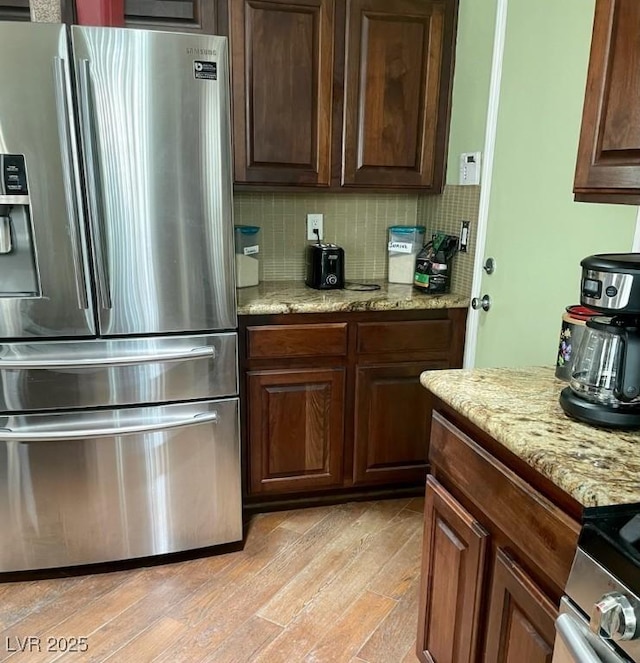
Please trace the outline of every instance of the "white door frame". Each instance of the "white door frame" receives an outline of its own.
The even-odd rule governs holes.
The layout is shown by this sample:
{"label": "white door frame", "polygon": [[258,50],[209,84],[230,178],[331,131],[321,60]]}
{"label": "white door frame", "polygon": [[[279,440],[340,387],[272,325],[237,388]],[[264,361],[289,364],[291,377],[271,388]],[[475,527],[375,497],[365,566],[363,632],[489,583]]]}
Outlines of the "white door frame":
{"label": "white door frame", "polygon": [[[480,199],[471,297],[480,297],[485,257],[485,247],[488,222],[494,158],[500,97],[507,18],[508,0],[498,0],[497,4],[489,95],[483,157],[482,162]],[[481,311],[469,308],[467,320],[465,348],[463,364],[464,368],[473,368],[475,364],[478,330]]]}

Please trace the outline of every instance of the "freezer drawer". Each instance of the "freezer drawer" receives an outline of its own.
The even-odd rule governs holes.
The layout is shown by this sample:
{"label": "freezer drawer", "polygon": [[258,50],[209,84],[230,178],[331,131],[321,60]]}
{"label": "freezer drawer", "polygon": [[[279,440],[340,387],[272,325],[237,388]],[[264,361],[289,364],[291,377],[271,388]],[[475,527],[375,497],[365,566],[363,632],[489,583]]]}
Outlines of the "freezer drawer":
{"label": "freezer drawer", "polygon": [[0,412],[38,411],[42,410],[122,406],[235,396],[238,392],[237,361],[237,333],[157,338],[12,343],[0,345]]}
{"label": "freezer drawer", "polygon": [[242,539],[238,399],[156,407],[84,412],[77,414],[46,414],[0,417],[0,521],[4,530],[0,539],[0,572],[67,566],[140,557],[204,547]]}

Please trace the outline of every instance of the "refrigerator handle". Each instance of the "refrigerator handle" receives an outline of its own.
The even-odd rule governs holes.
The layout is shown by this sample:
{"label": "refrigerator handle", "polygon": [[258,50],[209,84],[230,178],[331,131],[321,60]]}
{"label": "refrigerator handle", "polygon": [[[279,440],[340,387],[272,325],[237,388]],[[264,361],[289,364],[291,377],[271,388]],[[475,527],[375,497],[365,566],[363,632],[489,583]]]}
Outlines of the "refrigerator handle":
{"label": "refrigerator handle", "polygon": [[70,114],[67,93],[67,76],[65,62],[61,57],[54,57],[54,68],[58,129],[61,145],[61,153],[65,184],[65,197],[67,212],[71,221],[71,231],[69,235],[71,244],[78,302],[79,308],[86,310],[89,306],[86,288],[86,277],[81,247],[82,236],[80,225],[81,221],[82,209],[79,203],[77,173],[78,156],[75,146],[72,142],[71,131],[69,124]]}
{"label": "refrigerator handle", "polygon": [[6,428],[0,428],[0,442],[49,442],[87,439],[149,433],[207,423],[217,424],[219,420],[218,412],[214,411],[197,414],[187,418],[148,424],[69,430],[60,429],[44,431],[37,428],[30,429],[26,427],[20,430],[14,430]]}
{"label": "refrigerator handle", "polygon": [[59,357],[50,359],[41,356],[37,359],[6,359],[0,358],[0,370],[31,370],[61,368],[101,368],[117,366],[129,366],[150,363],[156,363],[182,361],[206,358],[215,359],[215,349],[212,345],[168,353],[162,353],[143,355],[127,355],[111,357],[107,356],[87,358],[76,357],[63,358]]}
{"label": "refrigerator handle", "polygon": [[100,221],[100,187],[99,189],[96,155],[96,142],[93,127],[93,108],[90,83],[90,64],[88,59],[81,59],[79,70],[79,87],[81,124],[87,176],[86,188],[87,192],[89,217],[96,259],[97,283],[100,300],[100,304],[103,309],[111,309],[112,305],[106,259],[103,233]]}

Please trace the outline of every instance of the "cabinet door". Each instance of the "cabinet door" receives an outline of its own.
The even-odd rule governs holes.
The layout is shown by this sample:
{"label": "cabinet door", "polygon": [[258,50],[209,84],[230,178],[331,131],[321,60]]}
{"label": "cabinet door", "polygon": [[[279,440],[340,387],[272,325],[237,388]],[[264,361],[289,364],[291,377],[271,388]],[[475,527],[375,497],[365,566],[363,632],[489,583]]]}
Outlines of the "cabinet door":
{"label": "cabinet door", "polygon": [[0,0],[0,20],[4,21],[11,20],[30,21],[30,4],[29,0]]}
{"label": "cabinet door", "polygon": [[407,483],[424,481],[427,469],[430,422],[428,392],[420,385],[419,376],[423,370],[445,367],[431,363],[402,363],[358,368],[356,380],[356,403],[354,444],[354,484]]}
{"label": "cabinet door", "polygon": [[220,0],[125,0],[125,23],[127,27],[213,34],[224,34],[223,26],[219,25],[220,7]]}
{"label": "cabinet door", "polygon": [[[577,199],[588,200],[589,192],[619,195],[619,202],[640,202],[640,105],[629,101],[640,98],[640,46],[637,38],[640,31],[640,4],[635,0],[597,0],[586,91],[574,187]],[[625,200],[623,195],[636,195]]]}
{"label": "cabinet door", "polygon": [[[417,658],[426,663],[470,663],[477,660],[477,655],[482,587],[484,578],[484,563],[488,539],[488,535],[481,525],[430,475],[427,479],[425,506],[425,512],[417,645]],[[523,658],[520,663],[529,659]]]}
{"label": "cabinet door", "polygon": [[485,660],[497,663],[551,663],[555,633],[554,623],[557,616],[557,609],[518,565],[503,550],[498,550],[494,567],[485,655]]}
{"label": "cabinet door", "polygon": [[454,2],[447,0],[351,0],[348,5],[346,62],[343,185],[398,187],[419,187],[440,191],[442,186],[444,156],[448,119],[453,42]]}
{"label": "cabinet door", "polygon": [[249,372],[247,376],[248,390],[248,421],[250,492],[254,494],[299,492],[341,485],[344,429],[344,369],[261,371]]}
{"label": "cabinet door", "polygon": [[327,185],[330,180],[330,148],[334,13],[334,0],[230,0],[230,13],[232,56],[235,180],[241,183]]}

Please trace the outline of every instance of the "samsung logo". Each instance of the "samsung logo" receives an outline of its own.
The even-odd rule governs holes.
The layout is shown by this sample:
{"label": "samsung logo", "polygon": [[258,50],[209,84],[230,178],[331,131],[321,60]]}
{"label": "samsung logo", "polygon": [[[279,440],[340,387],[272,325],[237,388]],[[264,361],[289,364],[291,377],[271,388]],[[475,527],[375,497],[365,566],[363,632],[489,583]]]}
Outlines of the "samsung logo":
{"label": "samsung logo", "polygon": [[186,49],[187,55],[205,55],[216,56],[217,54],[216,50],[201,48],[193,48],[191,47]]}

